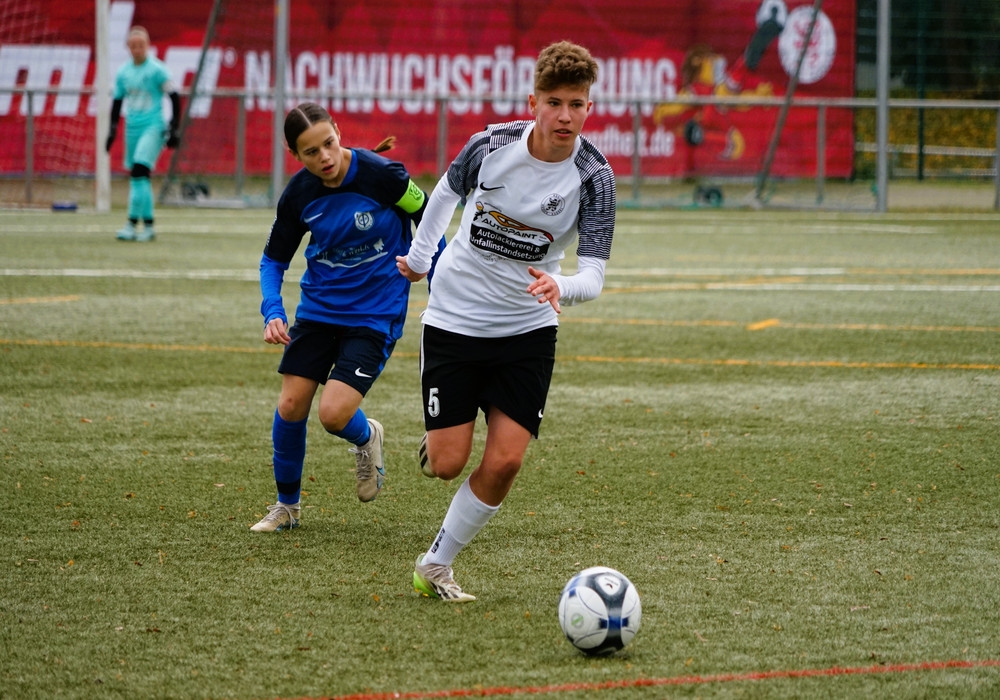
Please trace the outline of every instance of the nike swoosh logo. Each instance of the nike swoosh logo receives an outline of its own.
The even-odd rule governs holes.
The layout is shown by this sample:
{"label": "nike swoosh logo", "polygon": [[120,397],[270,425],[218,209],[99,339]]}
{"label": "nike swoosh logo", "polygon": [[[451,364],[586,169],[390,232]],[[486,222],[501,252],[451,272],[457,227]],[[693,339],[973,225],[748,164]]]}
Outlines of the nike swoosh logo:
{"label": "nike swoosh logo", "polygon": [[362,378],[370,378],[373,376],[372,375],[364,373],[359,369],[361,368],[357,368],[355,371],[355,375]]}
{"label": "nike swoosh logo", "polygon": [[323,216],[322,212],[319,214],[315,215],[305,219],[305,223],[310,223],[315,220]]}
{"label": "nike swoosh logo", "polygon": [[492,191],[503,188],[505,186],[503,185],[491,187],[487,187],[484,183],[480,183],[479,187],[483,191]]}
{"label": "nike swoosh logo", "polygon": [[538,418],[541,419],[543,418],[543,411],[541,410],[539,410],[538,414]]}

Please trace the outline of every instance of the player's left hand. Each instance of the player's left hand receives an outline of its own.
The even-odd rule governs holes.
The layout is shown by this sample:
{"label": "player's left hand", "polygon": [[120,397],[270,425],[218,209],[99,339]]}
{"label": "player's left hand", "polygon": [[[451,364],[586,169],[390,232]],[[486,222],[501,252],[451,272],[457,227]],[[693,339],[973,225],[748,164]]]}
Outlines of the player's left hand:
{"label": "player's left hand", "polygon": [[178,132],[173,128],[169,129],[169,134],[166,143],[167,148],[175,149],[179,146],[180,142],[180,138]]}
{"label": "player's left hand", "polygon": [[557,314],[562,312],[559,302],[561,295],[558,285],[554,279],[546,273],[529,266],[528,271],[535,279],[531,284],[529,284],[526,291],[536,297],[539,303],[543,303],[548,302]]}

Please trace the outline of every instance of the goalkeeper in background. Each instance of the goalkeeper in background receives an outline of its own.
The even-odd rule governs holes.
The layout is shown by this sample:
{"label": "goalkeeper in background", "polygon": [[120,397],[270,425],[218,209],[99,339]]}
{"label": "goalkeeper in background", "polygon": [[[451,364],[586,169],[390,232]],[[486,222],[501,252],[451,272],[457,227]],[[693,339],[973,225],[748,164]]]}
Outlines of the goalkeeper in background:
{"label": "goalkeeper in background", "polygon": [[[116,137],[123,104],[125,108],[126,121],[124,163],[130,174],[127,224],[117,232],[117,239],[127,241],[151,241],[155,239],[154,222],[154,200],[150,176],[163,147],[176,148],[179,144],[180,99],[164,63],[149,54],[150,39],[146,28],[135,26],[129,30],[127,45],[133,61],[123,65],[116,74],[114,86],[109,133],[106,141],[106,149],[109,153]],[[168,95],[173,108],[168,132],[162,109],[163,95]],[[140,219],[143,223],[142,231],[137,230]]]}

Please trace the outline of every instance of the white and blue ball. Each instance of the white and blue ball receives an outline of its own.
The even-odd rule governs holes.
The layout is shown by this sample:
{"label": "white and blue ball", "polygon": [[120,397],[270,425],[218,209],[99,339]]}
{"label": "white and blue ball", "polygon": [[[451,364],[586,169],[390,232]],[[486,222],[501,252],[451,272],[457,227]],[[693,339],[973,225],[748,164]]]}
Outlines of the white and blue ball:
{"label": "white and blue ball", "polygon": [[564,587],[559,601],[558,614],[561,628],[568,640],[581,651],[589,655],[607,655],[621,650],[633,639],[639,628],[641,619],[641,602],[636,588],[626,576],[612,568],[599,566],[586,569],[573,576]]}

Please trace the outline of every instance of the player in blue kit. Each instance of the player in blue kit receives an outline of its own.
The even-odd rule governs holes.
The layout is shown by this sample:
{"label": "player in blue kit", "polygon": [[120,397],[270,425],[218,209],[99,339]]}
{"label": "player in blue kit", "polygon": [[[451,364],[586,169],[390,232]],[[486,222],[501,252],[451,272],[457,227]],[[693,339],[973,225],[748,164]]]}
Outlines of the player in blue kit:
{"label": "player in blue kit", "polygon": [[[127,45],[132,56],[132,62],[124,64],[119,70],[115,79],[109,132],[105,148],[109,152],[115,140],[123,105],[125,109],[126,128],[124,164],[130,175],[127,224],[117,232],[117,239],[128,241],[151,241],[155,239],[154,220],[154,200],[150,176],[164,146],[177,149],[179,142],[178,129],[181,115],[180,100],[165,64],[149,54],[149,35],[144,27],[134,26],[129,31]],[[164,95],[169,96],[172,109],[169,132],[164,119],[162,105]],[[140,219],[145,227],[141,232],[137,229]]]}
{"label": "player in blue kit", "polygon": [[[397,257],[399,272],[413,283],[430,271],[438,237],[446,229],[459,202],[465,203],[461,224],[437,263],[421,337],[421,375],[426,433],[419,452],[423,473],[450,481],[462,473],[470,459],[478,410],[485,412],[488,433],[480,463],[455,493],[440,529],[430,548],[417,559],[412,583],[420,594],[452,602],[475,600],[454,581],[451,562],[496,513],[520,469],[530,440],[538,434],[554,365],[557,324],[561,306],[592,300],[600,294],[612,244],[616,203],[614,175],[605,157],[580,133],[591,108],[590,89],[597,77],[597,63],[584,47],[561,41],[544,49],[536,61],[534,91],[527,101],[534,120],[491,125],[470,139],[434,189],[408,255]],[[559,267],[567,249],[576,242],[577,273],[563,276]]]}
{"label": "player in blue kit", "polygon": [[[404,327],[410,283],[397,273],[395,258],[408,250],[414,224],[420,222],[427,196],[410,178],[404,165],[376,154],[392,147],[392,137],[371,150],[342,147],[340,130],[326,109],[314,103],[301,103],[284,120],[284,134],[289,150],[305,167],[292,176],[278,202],[276,215],[259,265],[265,342],[286,346],[278,370],[284,376],[272,429],[274,474],[278,500],[251,530],[265,533],[299,526],[300,489],[306,446],[307,419],[318,385],[325,384],[319,400],[319,419],[325,430],[354,445],[358,499],[365,503],[374,499],[381,489],[385,472],[382,454],[383,426],[361,411],[362,400],[383,369]],[[301,296],[290,330],[281,295],[283,276],[307,232],[309,237],[305,252],[307,267],[300,280]]]}

